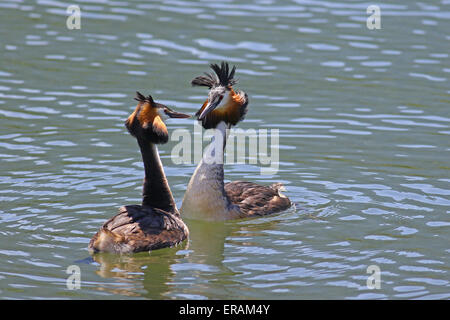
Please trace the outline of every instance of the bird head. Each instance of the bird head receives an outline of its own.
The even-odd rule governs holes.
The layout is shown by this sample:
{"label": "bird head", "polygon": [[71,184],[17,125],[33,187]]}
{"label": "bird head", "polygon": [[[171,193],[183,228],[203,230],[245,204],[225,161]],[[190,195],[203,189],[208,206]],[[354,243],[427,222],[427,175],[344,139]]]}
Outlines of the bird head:
{"label": "bird head", "polygon": [[138,103],[133,113],[129,116],[125,122],[125,125],[132,136],[143,138],[152,143],[160,144],[168,142],[168,131],[163,119],[164,115],[171,118],[189,118],[189,115],[175,111],[164,105],[154,101],[151,95],[146,97],[137,91],[135,99]]}
{"label": "bird head", "polygon": [[234,77],[236,68],[234,65],[230,72],[228,63],[222,62],[220,66],[217,64],[211,64],[210,66],[213,72],[203,75],[195,77],[190,83],[194,86],[205,86],[209,88],[208,98],[195,115],[202,124],[205,129],[214,128],[222,121],[230,125],[235,125],[243,119],[247,110],[248,98],[244,92],[234,90],[232,86],[238,82]]}

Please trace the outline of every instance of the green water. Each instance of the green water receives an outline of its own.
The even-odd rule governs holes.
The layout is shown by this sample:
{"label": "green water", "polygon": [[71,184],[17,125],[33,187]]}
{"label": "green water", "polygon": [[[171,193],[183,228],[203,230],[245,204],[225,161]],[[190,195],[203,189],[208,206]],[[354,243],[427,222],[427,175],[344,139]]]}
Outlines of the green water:
{"label": "green water", "polygon": [[[450,2],[381,2],[381,30],[366,28],[367,3],[358,1],[141,1],[0,1],[0,298],[5,299],[53,298],[102,299],[142,298],[151,299],[450,299],[449,243],[450,213],[450,113],[449,58]],[[190,87],[189,80],[207,70],[209,63],[223,60],[237,65],[238,88],[250,94],[249,114],[238,126],[245,129],[280,129],[280,170],[273,176],[261,176],[259,165],[231,164],[225,167],[226,180],[247,180],[262,183],[283,182],[295,208],[277,215],[244,221],[209,223],[187,220],[192,238],[182,247],[128,256],[100,255],[92,259],[86,249],[91,236],[121,205],[139,203],[143,171],[136,142],[126,131],[122,122],[133,109],[136,89],[178,110],[193,114],[207,97],[204,89]],[[159,149],[172,190],[179,206],[195,164],[175,165],[171,158],[174,140]],[[67,5],[78,4],[82,12],[80,31],[66,29]],[[78,265],[81,272],[81,289],[69,290],[66,285],[68,266]],[[369,289],[366,284],[370,264],[381,268],[381,289]],[[169,131],[178,128],[193,129],[192,120],[168,120]]]}

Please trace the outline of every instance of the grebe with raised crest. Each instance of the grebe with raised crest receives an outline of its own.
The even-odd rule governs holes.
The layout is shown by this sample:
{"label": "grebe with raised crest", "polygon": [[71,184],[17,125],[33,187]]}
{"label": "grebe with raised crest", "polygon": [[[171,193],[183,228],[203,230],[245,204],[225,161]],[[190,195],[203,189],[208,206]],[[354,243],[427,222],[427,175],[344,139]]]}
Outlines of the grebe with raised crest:
{"label": "grebe with raised crest", "polygon": [[280,192],[284,190],[282,183],[275,183],[269,186],[263,186],[252,182],[240,181],[224,183],[224,169],[223,160],[228,130],[242,120],[247,112],[248,104],[248,95],[242,91],[236,90],[232,87],[237,81],[234,77],[236,69],[235,65],[230,71],[228,63],[222,62],[220,66],[216,64],[209,65],[214,72],[194,78],[190,83],[194,86],[204,86],[209,88],[208,97],[196,114],[204,129],[217,129],[220,134],[213,137],[213,142],[206,148],[202,158],[190,180],[180,209],[182,216],[194,219],[213,220],[225,220],[266,215],[283,211],[291,206],[290,200]]}
{"label": "grebe with raised crest", "polygon": [[155,102],[151,96],[145,97],[137,91],[135,100],[139,101],[136,109],[127,119],[125,124],[130,134],[136,138],[141,151],[145,172],[143,188],[143,199],[141,205],[131,205],[123,206],[119,209],[119,213],[107,221],[103,225],[90,241],[88,248],[91,253],[102,252],[129,253],[154,250],[162,248],[175,246],[188,238],[189,233],[188,228],[182,220],[174,200],[167,180],[165,175],[156,144],[162,144],[168,142],[168,130],[159,112],[163,111],[169,118],[189,118],[187,114],[176,112],[164,105]]}

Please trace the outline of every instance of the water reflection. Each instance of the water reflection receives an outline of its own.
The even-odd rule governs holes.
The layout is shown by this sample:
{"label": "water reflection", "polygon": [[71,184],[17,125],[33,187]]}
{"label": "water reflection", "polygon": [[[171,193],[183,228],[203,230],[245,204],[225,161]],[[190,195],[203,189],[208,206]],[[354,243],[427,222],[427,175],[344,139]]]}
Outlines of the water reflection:
{"label": "water reflection", "polygon": [[[116,285],[98,285],[95,289],[115,294],[133,297],[144,297],[152,299],[160,299],[174,297],[191,297],[192,287],[197,287],[192,278],[201,277],[205,274],[224,277],[225,275],[232,276],[234,273],[224,266],[224,249],[226,238],[240,228],[235,225],[224,223],[209,223],[198,221],[189,221],[188,224],[192,235],[189,240],[176,248],[172,248],[130,255],[117,255],[106,253],[99,253],[92,256],[93,260],[99,265],[95,273],[103,278],[116,280]],[[188,292],[179,291],[172,283],[182,283],[188,278],[189,288]],[[202,286],[198,286],[200,292]],[[198,291],[197,295],[202,294]]]}
{"label": "water reflection", "polygon": [[116,284],[98,284],[95,289],[97,290],[130,297],[143,297],[151,299],[182,298],[226,298],[223,288],[224,283],[228,286],[240,286],[242,281],[235,281],[237,275],[244,274],[240,271],[235,271],[227,265],[242,259],[231,258],[226,256],[225,251],[228,247],[238,245],[244,251],[264,253],[267,249],[261,248],[251,241],[251,237],[263,233],[267,233],[276,228],[280,220],[273,217],[265,221],[254,221],[250,220],[237,222],[209,222],[193,220],[187,221],[191,234],[189,241],[178,247],[130,255],[117,255],[106,253],[99,253],[92,256],[93,261],[98,264],[95,273],[104,279],[114,279]]}
{"label": "water reflection", "polygon": [[[171,269],[171,265],[181,258],[176,254],[179,249],[168,248],[147,253],[141,253],[129,255],[121,255],[105,253],[99,253],[92,256],[93,260],[100,265],[95,273],[103,278],[111,279],[115,279],[117,283],[113,286],[109,285],[97,285],[96,290],[108,292],[115,295],[122,295],[132,297],[143,297],[151,299],[166,299],[171,289],[170,283],[174,280],[175,272]],[[180,245],[181,246],[186,246],[186,242]]]}
{"label": "water reflection", "polygon": [[188,248],[197,254],[193,255],[188,255],[187,260],[191,263],[201,264],[211,266],[216,268],[216,270],[228,271],[223,264],[225,257],[224,252],[226,239],[232,234],[239,230],[239,226],[232,223],[220,222],[209,222],[194,220],[186,220],[190,230],[190,248]]}

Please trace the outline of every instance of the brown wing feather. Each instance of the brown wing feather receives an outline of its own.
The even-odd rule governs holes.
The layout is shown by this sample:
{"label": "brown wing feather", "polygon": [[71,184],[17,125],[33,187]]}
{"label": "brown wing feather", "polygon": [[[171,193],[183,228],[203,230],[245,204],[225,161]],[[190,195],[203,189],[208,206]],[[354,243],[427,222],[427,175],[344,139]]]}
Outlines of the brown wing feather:
{"label": "brown wing feather", "polygon": [[225,184],[225,191],[231,202],[239,207],[241,212],[248,216],[259,216],[266,215],[282,211],[287,209],[291,206],[291,202],[287,197],[280,195],[279,190],[282,185],[280,184],[274,184],[270,186],[263,186],[255,183],[242,181],[236,181]]}
{"label": "brown wing feather", "polygon": [[174,215],[155,208],[145,207],[138,205],[127,206],[121,207],[118,214],[104,223],[102,227],[91,240],[88,248],[94,252],[105,251],[119,253],[127,253],[154,250],[167,247],[171,247],[185,240],[188,236],[188,230],[186,226],[179,218]]}

